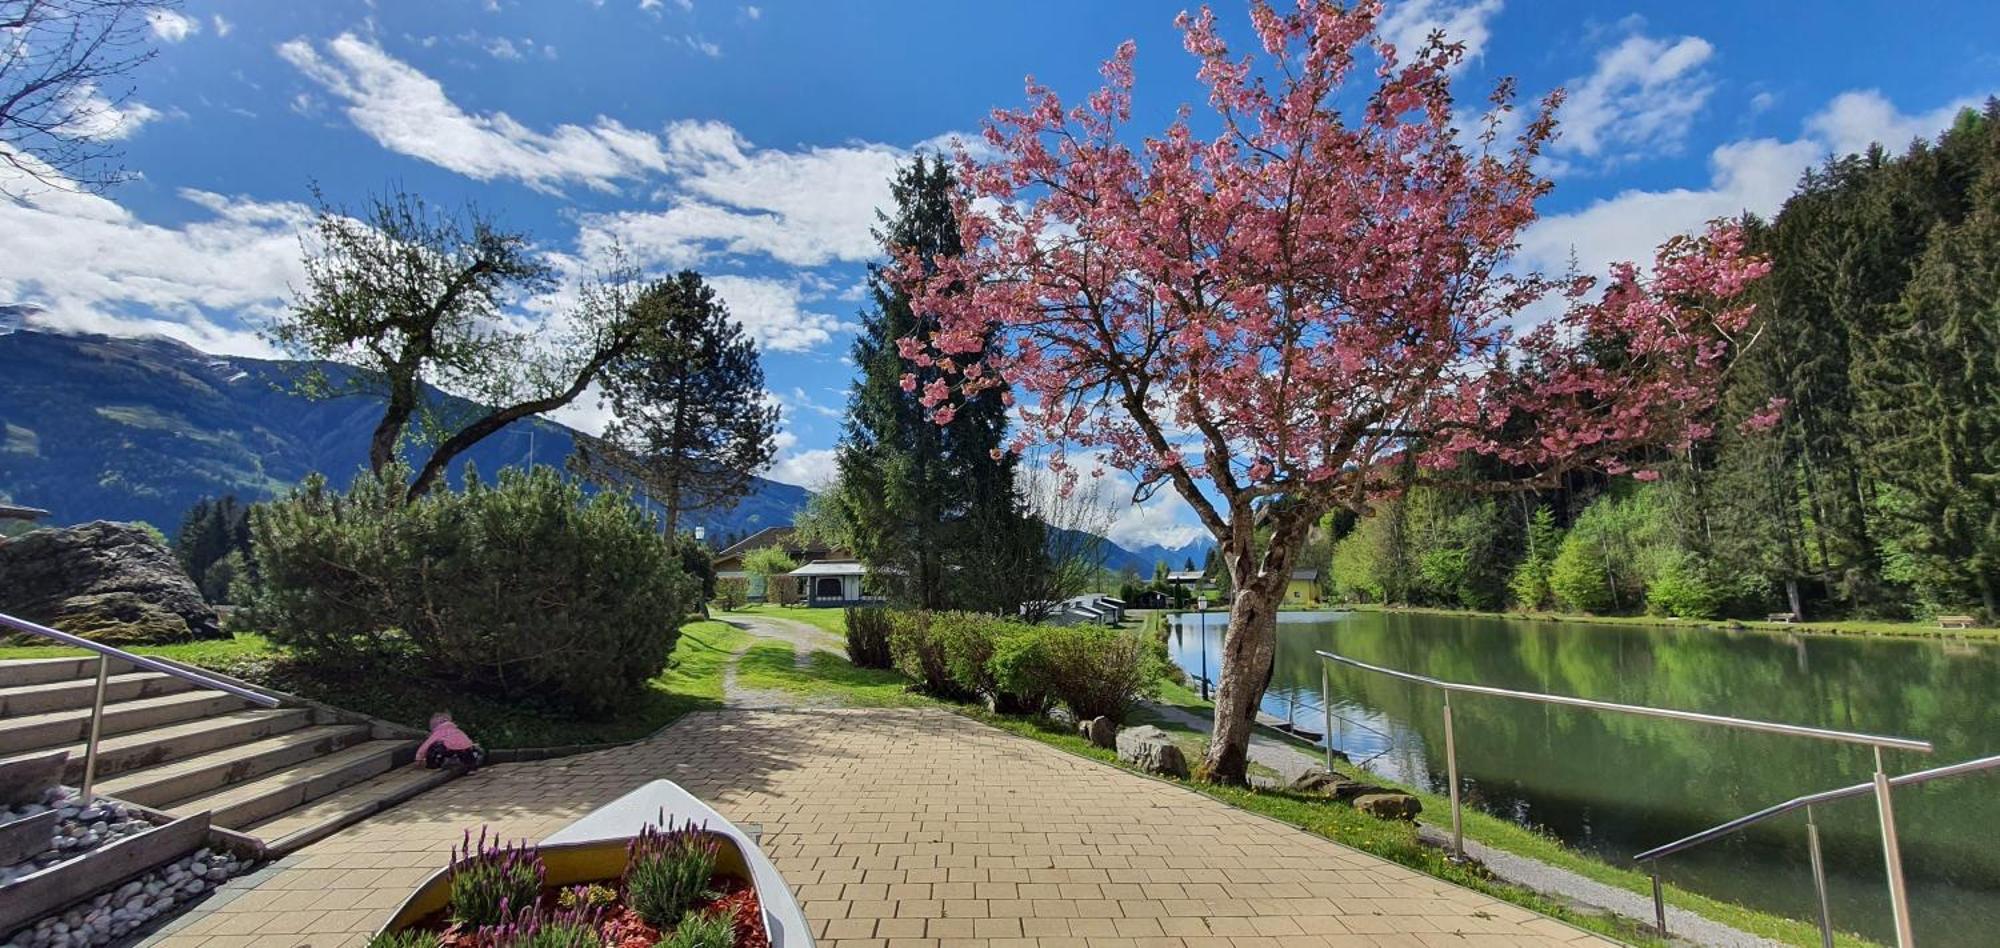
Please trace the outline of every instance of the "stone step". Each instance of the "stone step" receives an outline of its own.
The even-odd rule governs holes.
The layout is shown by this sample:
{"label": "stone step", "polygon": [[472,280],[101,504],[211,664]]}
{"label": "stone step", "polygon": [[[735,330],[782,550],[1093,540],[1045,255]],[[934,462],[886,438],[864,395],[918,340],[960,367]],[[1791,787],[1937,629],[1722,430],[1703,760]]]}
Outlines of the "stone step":
{"label": "stone step", "polygon": [[410,761],[417,742],[410,740],[371,740],[251,781],[226,787],[214,793],[182,800],[164,809],[179,815],[209,811],[214,825],[240,830],[383,773]]}
{"label": "stone step", "polygon": [[[246,704],[243,700],[225,693],[205,690],[195,690],[108,705],[104,711],[104,735],[123,734],[239,710]],[[92,710],[86,707],[8,719],[0,729],[0,754],[10,755],[39,748],[54,748],[88,740]]]}
{"label": "stone step", "polygon": [[371,729],[364,725],[316,725],[139,770],[97,784],[98,792],[125,801],[158,808],[191,797],[211,793],[231,785],[241,783],[368,741]]}
{"label": "stone step", "polygon": [[[97,777],[103,779],[302,728],[313,723],[313,712],[306,708],[246,709],[105,738],[100,742]],[[63,780],[75,786],[82,780],[86,743],[78,742],[59,748],[70,753]],[[0,768],[15,760],[44,754],[46,749],[24,754],[0,757]]]}
{"label": "stone step", "polygon": [[[32,659],[0,661],[0,689],[85,678],[94,680],[97,670],[98,657],[93,656],[40,659]],[[122,661],[113,661],[110,670],[111,674],[120,674],[131,670],[131,666]]]}
{"label": "stone step", "polygon": [[[61,710],[91,707],[95,699],[96,681],[94,677],[0,689],[0,717],[10,718]],[[188,691],[198,686],[178,677],[155,672],[137,672],[110,676],[106,681],[105,694],[106,705]]]}
{"label": "stone step", "polygon": [[413,762],[251,826],[246,831],[262,839],[273,857],[295,850],[332,834],[353,823],[405,801],[453,778],[457,773],[449,768],[433,770],[425,768],[421,762]]}

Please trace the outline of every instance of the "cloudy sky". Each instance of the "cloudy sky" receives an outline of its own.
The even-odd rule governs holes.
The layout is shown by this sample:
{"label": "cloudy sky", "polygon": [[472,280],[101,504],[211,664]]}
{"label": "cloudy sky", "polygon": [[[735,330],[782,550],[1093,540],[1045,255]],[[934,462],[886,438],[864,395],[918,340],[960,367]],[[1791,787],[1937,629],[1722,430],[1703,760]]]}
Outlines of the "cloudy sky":
{"label": "cloudy sky", "polygon": [[[290,300],[311,185],[347,205],[399,185],[440,203],[475,202],[561,260],[585,260],[615,241],[649,269],[699,268],[763,347],[771,393],[785,405],[783,451],[772,478],[814,487],[826,478],[851,369],[846,360],[887,177],[910,153],[974,130],[991,107],[1017,104],[1028,73],[1074,99],[1096,87],[1096,64],[1126,37],[1139,41],[1136,129],[1156,129],[1201,93],[1171,25],[1179,3],[1011,2],[978,14],[955,2],[727,3],[716,0],[463,0],[287,3],[187,0],[182,13],[153,20],[161,55],[135,76],[136,94],[108,121],[136,178],[98,197],[43,192],[0,204],[0,303],[38,304],[46,326],[122,334],[163,333],[212,351],[268,356],[255,328]],[[1529,97],[1560,85],[1571,92],[1549,167],[1558,185],[1520,249],[1527,263],[1552,269],[1645,257],[1661,238],[1720,215],[1776,209],[1803,169],[1829,154],[1935,134],[1956,110],[2000,91],[2000,9],[1987,2],[1823,4],[1696,2],[1645,4],[1576,0],[1413,0],[1392,6],[1388,28],[1406,44],[1441,26],[1475,54],[1458,76],[1464,100],[1477,103],[1499,76],[1515,76]],[[1114,540],[1177,545],[1199,532],[1166,491],[1148,507],[1122,516]],[[1240,4],[1218,5],[1232,37],[1248,34]],[[588,408],[564,419],[590,425]]]}

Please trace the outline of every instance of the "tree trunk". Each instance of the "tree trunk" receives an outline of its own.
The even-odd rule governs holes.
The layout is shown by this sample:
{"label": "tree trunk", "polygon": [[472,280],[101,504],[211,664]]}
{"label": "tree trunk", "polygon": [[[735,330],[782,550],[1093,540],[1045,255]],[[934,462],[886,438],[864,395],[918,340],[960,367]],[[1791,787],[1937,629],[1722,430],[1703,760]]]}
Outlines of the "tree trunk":
{"label": "tree trunk", "polygon": [[1245,582],[1239,577],[1223,642],[1220,675],[1214,695],[1215,712],[1210,746],[1204,764],[1205,778],[1211,782],[1238,785],[1247,783],[1248,746],[1257,712],[1270,679],[1275,652],[1275,619],[1283,588],[1262,582]]}
{"label": "tree trunk", "polygon": [[1803,619],[1802,600],[1798,580],[1796,576],[1787,576],[1785,582],[1788,601],[1792,615],[1796,618]]}
{"label": "tree trunk", "polygon": [[390,397],[383,416],[371,437],[369,461],[371,472],[378,474],[394,461],[398,442],[416,407],[416,398],[412,387],[391,381]]}

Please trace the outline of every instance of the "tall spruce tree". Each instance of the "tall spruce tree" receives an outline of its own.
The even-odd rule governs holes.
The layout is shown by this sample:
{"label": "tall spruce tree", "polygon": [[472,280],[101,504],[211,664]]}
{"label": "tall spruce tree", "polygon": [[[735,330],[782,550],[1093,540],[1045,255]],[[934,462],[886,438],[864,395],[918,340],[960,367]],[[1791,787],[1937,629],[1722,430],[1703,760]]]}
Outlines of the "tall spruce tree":
{"label": "tall spruce tree", "polygon": [[745,495],[774,455],[778,408],[767,401],[758,349],[703,278],[691,270],[644,288],[632,304],[634,321],[646,326],[636,343],[606,363],[599,380],[615,418],[600,438],[578,437],[575,463],[596,479],[637,487],[663,506],[667,530],[676,531],[682,515],[727,510]]}
{"label": "tall spruce tree", "polygon": [[[970,401],[940,425],[919,402],[919,392],[940,372],[924,366],[913,370],[900,356],[897,340],[934,333],[935,320],[913,311],[908,297],[891,285],[879,268],[870,268],[874,312],[862,315],[863,328],[852,352],[859,374],[850,396],[849,417],[838,452],[839,496],[858,557],[870,567],[874,581],[894,602],[926,609],[960,608],[1010,614],[1019,604],[1018,570],[1044,568],[1043,529],[1026,511],[1015,484],[1016,460],[1004,448],[1008,410],[997,395]],[[927,263],[964,251],[951,205],[956,180],[944,160],[919,157],[892,182],[895,212],[883,215],[876,236],[888,254],[915,253]]]}

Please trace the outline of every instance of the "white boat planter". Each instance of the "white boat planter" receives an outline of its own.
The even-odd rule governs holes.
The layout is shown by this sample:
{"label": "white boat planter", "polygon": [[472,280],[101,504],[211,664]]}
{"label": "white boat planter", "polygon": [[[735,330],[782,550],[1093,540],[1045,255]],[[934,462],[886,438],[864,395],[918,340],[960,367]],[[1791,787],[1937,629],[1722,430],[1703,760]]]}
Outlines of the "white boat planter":
{"label": "white boat planter", "polygon": [[[625,873],[630,845],[648,826],[699,827],[718,845],[714,876],[739,881],[755,892],[764,934],[771,948],[812,948],[814,941],[789,887],[751,836],[673,782],[660,779],[643,786],[594,811],[542,841],[534,850],[545,870],[544,892],[591,884],[616,887]],[[436,926],[439,915],[449,906],[451,867],[447,865],[422,882],[382,928],[377,936]]]}

